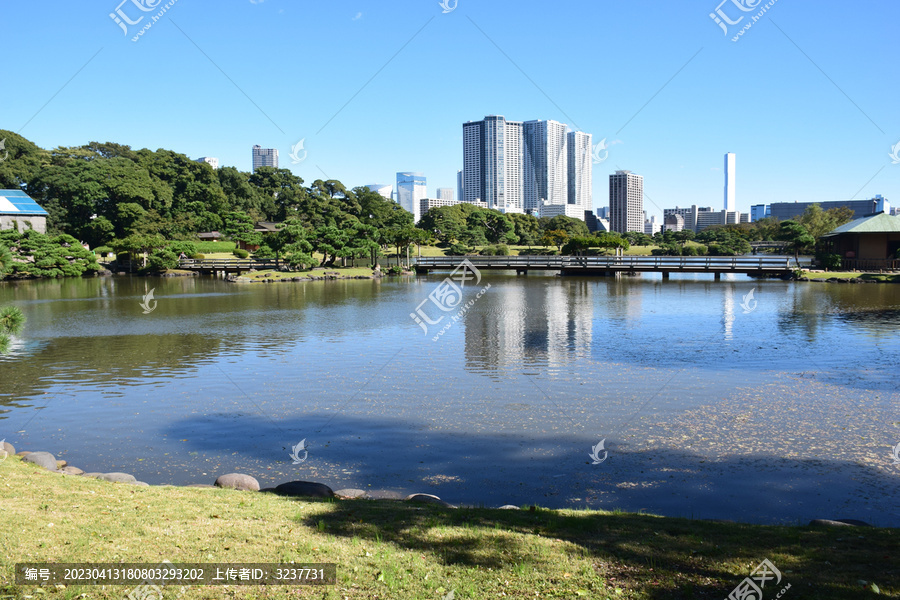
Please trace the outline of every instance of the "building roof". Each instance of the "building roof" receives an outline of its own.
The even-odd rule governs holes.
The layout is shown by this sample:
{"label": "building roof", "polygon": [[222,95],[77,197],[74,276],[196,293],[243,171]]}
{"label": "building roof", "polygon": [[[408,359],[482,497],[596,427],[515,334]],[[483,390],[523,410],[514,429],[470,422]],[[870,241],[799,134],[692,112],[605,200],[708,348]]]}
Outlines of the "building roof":
{"label": "building roof", "polygon": [[201,239],[217,239],[222,237],[218,231],[213,231],[211,232],[202,232],[196,235]]}
{"label": "building roof", "polygon": [[900,217],[896,216],[891,216],[885,213],[880,213],[868,216],[854,220],[841,226],[826,234],[822,237],[827,237],[845,234],[884,233],[900,233]]}
{"label": "building roof", "polygon": [[20,190],[0,190],[0,214],[12,215],[35,216],[48,216],[48,213],[38,205],[36,201]]}

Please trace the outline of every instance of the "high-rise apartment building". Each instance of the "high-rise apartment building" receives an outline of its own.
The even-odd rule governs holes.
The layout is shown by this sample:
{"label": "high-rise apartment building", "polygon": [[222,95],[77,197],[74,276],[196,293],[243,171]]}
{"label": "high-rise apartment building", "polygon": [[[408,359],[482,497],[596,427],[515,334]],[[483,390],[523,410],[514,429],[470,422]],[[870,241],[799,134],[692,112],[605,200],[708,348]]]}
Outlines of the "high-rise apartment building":
{"label": "high-rise apartment building", "polygon": [[568,161],[566,124],[551,120],[546,121],[534,120],[524,122],[522,127],[523,135],[523,176],[524,210],[536,213],[543,204],[563,205],[568,203]]}
{"label": "high-rise apartment building", "polygon": [[735,179],[736,157],[735,153],[725,153],[725,179],[724,202],[724,210],[727,212],[736,212],[736,184]]}
{"label": "high-rise apartment building", "polygon": [[609,183],[610,221],[612,231],[622,233],[632,231],[643,232],[644,228],[643,217],[643,177],[626,170],[619,170],[609,176]]}
{"label": "high-rise apartment building", "polygon": [[464,197],[460,199],[468,202],[481,201],[486,202],[490,208],[505,212],[523,212],[523,187],[522,152],[523,136],[521,122],[508,121],[502,116],[487,116],[481,121],[463,123],[464,166],[463,171]]}
{"label": "high-rise apartment building", "polygon": [[278,150],[271,148],[263,148],[259,145],[254,145],[252,149],[252,167],[254,171],[263,166],[278,168]]}
{"label": "high-rise apartment building", "polygon": [[414,223],[416,223],[421,219],[420,204],[420,200],[427,197],[426,179],[423,173],[419,172],[397,172],[397,201],[401,207],[414,214]]}
{"label": "high-rise apartment building", "polygon": [[454,190],[451,188],[437,188],[437,199],[453,201],[454,199]]}
{"label": "high-rise apartment building", "polygon": [[576,205],[587,211],[592,210],[592,134],[577,131],[567,133],[568,169],[568,203]]}

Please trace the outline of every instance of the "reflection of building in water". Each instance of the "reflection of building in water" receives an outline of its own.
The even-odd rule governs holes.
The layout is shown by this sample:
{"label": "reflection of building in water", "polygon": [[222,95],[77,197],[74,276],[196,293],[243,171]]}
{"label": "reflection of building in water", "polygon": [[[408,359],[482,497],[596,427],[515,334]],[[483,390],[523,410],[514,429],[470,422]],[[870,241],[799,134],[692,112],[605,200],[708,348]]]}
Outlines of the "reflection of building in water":
{"label": "reflection of building in water", "polygon": [[733,328],[735,317],[735,301],[734,297],[735,291],[733,284],[725,284],[724,295],[723,326],[725,340],[733,340]]}
{"label": "reflection of building in water", "polygon": [[592,282],[549,280],[546,283],[520,281],[506,285],[494,286],[479,301],[478,307],[467,314],[464,320],[466,361],[468,367],[483,368],[529,364],[550,364],[562,362],[567,356],[590,349],[593,313]]}

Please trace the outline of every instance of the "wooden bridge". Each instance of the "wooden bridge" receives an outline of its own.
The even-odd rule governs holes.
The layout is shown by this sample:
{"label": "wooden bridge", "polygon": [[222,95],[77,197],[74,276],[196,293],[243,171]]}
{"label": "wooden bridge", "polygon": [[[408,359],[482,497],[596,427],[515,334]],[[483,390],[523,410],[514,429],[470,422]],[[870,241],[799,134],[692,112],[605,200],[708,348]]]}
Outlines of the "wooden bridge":
{"label": "wooden bridge", "polygon": [[279,268],[281,264],[280,261],[272,260],[261,260],[239,259],[183,259],[179,261],[179,269],[194,271],[203,274],[208,274],[217,275],[220,273],[235,273],[239,274],[250,270],[275,269]]}
{"label": "wooden bridge", "polygon": [[629,256],[472,256],[468,257],[418,257],[415,268],[418,273],[427,273],[432,270],[453,270],[466,259],[478,270],[514,270],[519,274],[526,274],[530,270],[547,270],[558,271],[563,275],[616,275],[620,273],[661,273],[664,279],[668,279],[670,273],[711,273],[719,280],[722,273],[735,273],[755,275],[789,275],[796,266],[791,257],[755,256],[716,257]]}

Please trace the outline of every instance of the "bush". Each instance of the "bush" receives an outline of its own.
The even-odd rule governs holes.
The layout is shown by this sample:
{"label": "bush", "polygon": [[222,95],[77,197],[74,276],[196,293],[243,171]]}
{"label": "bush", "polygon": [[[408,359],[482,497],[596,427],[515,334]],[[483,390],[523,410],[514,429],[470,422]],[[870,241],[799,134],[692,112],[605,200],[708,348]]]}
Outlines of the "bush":
{"label": "bush", "polygon": [[241,259],[245,259],[249,257],[250,252],[244,249],[236,248],[233,252],[234,256],[235,256]]}
{"label": "bush", "polygon": [[496,245],[486,246],[481,250],[479,254],[485,256],[509,256],[509,249],[507,245],[503,244],[498,244]]}
{"label": "bush", "polygon": [[841,256],[839,254],[823,252],[818,252],[816,255],[816,260],[819,265],[826,270],[840,270],[843,264]]}
{"label": "bush", "polygon": [[451,256],[462,256],[467,254],[470,250],[464,244],[456,243],[449,246],[449,247],[445,252],[446,255]]}
{"label": "bush", "polygon": [[673,244],[662,244],[659,248],[655,248],[651,250],[651,254],[655,256],[681,256],[681,250],[680,246]]}
{"label": "bush", "polygon": [[400,266],[394,265],[390,267],[389,267],[387,271],[388,275],[400,275],[403,270]]}
{"label": "bush", "polygon": [[552,256],[557,255],[557,251],[555,249],[541,248],[529,248],[527,249],[521,249],[519,252],[519,256]]}
{"label": "bush", "polygon": [[105,258],[109,254],[113,253],[113,249],[108,246],[99,246],[94,249],[95,254],[99,254],[101,257]]}
{"label": "bush", "polygon": [[148,268],[152,271],[162,271],[170,269],[174,269],[178,267],[178,256],[172,251],[168,249],[156,249],[150,256],[148,260]]}
{"label": "bush", "polygon": [[206,258],[205,254],[196,253],[191,255],[190,254],[190,258],[196,260],[201,260]]}
{"label": "bush", "polygon": [[179,256],[183,253],[187,256],[191,256],[199,252],[195,243],[188,241],[173,241],[168,244],[166,248]]}
{"label": "bush", "polygon": [[681,255],[684,256],[697,256],[698,254],[697,247],[687,245],[682,248]]}

